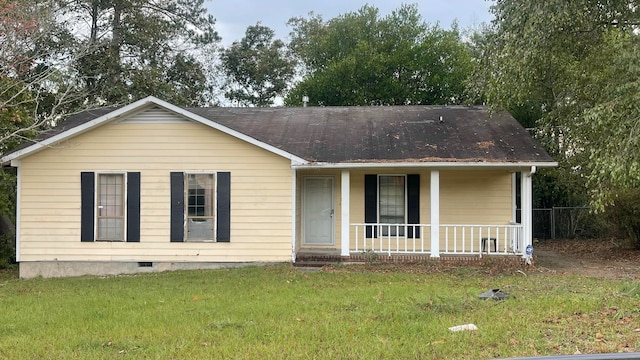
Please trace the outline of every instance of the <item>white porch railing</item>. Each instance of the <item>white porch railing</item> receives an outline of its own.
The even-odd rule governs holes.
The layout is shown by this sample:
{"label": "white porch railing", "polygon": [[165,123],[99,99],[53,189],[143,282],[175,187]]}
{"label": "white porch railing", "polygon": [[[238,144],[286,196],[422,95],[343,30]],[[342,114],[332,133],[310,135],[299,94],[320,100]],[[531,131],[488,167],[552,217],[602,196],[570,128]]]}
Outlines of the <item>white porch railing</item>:
{"label": "white porch railing", "polygon": [[361,223],[359,224],[351,224],[352,231],[355,231],[355,248],[350,250],[353,252],[368,252],[368,251],[392,254],[430,254],[430,224],[383,224]]}
{"label": "white porch railing", "polygon": [[[439,255],[479,255],[483,254],[506,255],[523,255],[525,246],[523,240],[523,226],[519,224],[490,225],[470,224],[440,224],[438,238]],[[432,254],[431,224],[402,224],[354,223],[350,225],[351,239],[350,252],[370,252],[393,254]]]}
{"label": "white porch railing", "polygon": [[440,235],[441,247],[441,254],[474,254],[483,253],[513,255],[522,255],[524,250],[523,241],[523,228],[522,224],[488,225],[449,224],[440,224]]}

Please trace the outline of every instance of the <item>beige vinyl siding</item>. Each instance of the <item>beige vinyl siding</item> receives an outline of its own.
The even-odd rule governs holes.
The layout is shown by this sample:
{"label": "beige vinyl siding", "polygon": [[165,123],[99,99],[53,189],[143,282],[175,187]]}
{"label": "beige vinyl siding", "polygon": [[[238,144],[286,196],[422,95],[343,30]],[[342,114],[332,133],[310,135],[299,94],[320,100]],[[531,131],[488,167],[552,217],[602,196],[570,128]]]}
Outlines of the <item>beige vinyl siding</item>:
{"label": "beige vinyl siding", "polygon": [[[21,162],[21,261],[163,261],[182,262],[186,261],[211,262],[286,261],[291,258],[292,210],[291,168],[289,160],[201,124],[165,114],[160,122],[148,121],[154,117],[144,113],[130,121],[109,123],[25,158]],[[231,241],[227,243],[171,243],[169,238],[170,220],[170,175],[172,171],[231,172]],[[141,218],[139,243],[108,242],[80,242],[80,174],[84,171],[141,172]]]}
{"label": "beige vinyl siding", "polygon": [[[505,225],[512,221],[512,173],[504,170],[484,171],[461,171],[440,171],[440,219],[441,225],[451,224],[490,225]],[[505,236],[503,228],[497,236],[495,228],[486,227],[460,228],[454,233],[453,228],[440,228],[440,248],[445,249],[447,232],[452,245],[454,235],[458,237],[458,250],[461,250],[463,236],[466,250],[480,251],[481,237],[499,238],[500,251],[503,249]]]}
{"label": "beige vinyl siding", "polygon": [[506,170],[483,171],[459,170],[461,171],[440,171],[440,224],[508,224],[512,219],[512,174]]}

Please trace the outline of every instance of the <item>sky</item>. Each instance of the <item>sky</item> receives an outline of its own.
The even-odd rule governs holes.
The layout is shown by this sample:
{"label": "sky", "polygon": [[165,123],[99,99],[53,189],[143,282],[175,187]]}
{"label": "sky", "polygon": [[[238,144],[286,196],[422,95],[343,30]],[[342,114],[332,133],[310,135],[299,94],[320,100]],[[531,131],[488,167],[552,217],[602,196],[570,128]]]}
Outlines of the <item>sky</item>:
{"label": "sky", "polygon": [[457,20],[461,28],[475,27],[484,22],[491,22],[492,16],[489,11],[492,1],[486,0],[410,0],[403,1],[389,0],[231,0],[206,0],[205,5],[210,13],[216,18],[216,29],[222,38],[221,45],[227,46],[243,37],[247,27],[255,24],[259,21],[265,26],[272,28],[276,33],[276,37],[287,41],[290,29],[286,24],[291,17],[308,17],[309,12],[322,15],[325,21],[348,12],[353,12],[368,4],[378,8],[383,17],[404,4],[416,4],[424,20],[432,25],[437,23],[444,28],[449,28],[453,21]]}

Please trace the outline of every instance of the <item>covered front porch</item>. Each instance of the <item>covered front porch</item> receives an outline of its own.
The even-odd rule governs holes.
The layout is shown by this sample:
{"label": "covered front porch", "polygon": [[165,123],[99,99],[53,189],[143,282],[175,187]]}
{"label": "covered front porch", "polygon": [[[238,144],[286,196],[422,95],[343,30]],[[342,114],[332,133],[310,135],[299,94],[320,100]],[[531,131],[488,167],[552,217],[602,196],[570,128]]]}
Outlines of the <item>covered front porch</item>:
{"label": "covered front porch", "polygon": [[[485,255],[524,256],[526,248],[532,243],[532,179],[536,166],[512,168],[479,167],[462,171],[445,166],[439,168],[405,169],[303,169],[297,171],[294,185],[296,198],[295,235],[292,241],[292,262],[296,261],[298,254],[313,254],[352,258],[364,255],[393,256],[414,256],[436,258],[443,256],[481,256]],[[389,200],[384,183],[392,179],[397,190],[396,200]],[[388,217],[386,207],[398,207],[398,217]],[[521,219],[516,218],[517,208],[521,209]]]}

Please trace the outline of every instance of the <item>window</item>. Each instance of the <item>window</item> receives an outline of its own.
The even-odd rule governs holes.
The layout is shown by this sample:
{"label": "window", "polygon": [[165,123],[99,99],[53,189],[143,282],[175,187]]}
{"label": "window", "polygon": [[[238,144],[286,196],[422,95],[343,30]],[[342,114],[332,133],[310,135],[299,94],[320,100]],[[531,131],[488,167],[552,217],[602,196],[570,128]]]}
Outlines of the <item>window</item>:
{"label": "window", "polygon": [[124,199],[124,174],[98,174],[97,199],[97,240],[109,240],[124,241],[124,226],[125,222]]}
{"label": "window", "polygon": [[[395,176],[379,175],[379,193],[378,197],[379,201],[379,223],[384,224],[406,224],[406,199],[405,176]],[[382,226],[382,236],[395,235],[404,236],[405,231],[404,226],[397,227],[395,226]]]}
{"label": "window", "polygon": [[370,238],[391,235],[405,236],[409,238],[418,238],[420,234],[419,228],[410,224],[420,224],[420,174],[392,175],[364,174],[364,219],[366,224],[409,224],[406,228],[402,225],[396,232],[396,227],[372,225],[365,227],[365,237]]}
{"label": "window", "polygon": [[108,241],[140,242],[140,172],[112,173],[81,172],[80,176],[81,199],[81,242]]}
{"label": "window", "polygon": [[214,174],[187,174],[186,177],[187,200],[186,204],[187,210],[187,217],[186,240],[215,240],[214,233],[215,195],[215,185]]}
{"label": "window", "polygon": [[231,222],[230,209],[231,188],[230,184],[231,178],[229,172],[196,173],[170,172],[170,242],[201,241],[230,242],[230,226]]}

